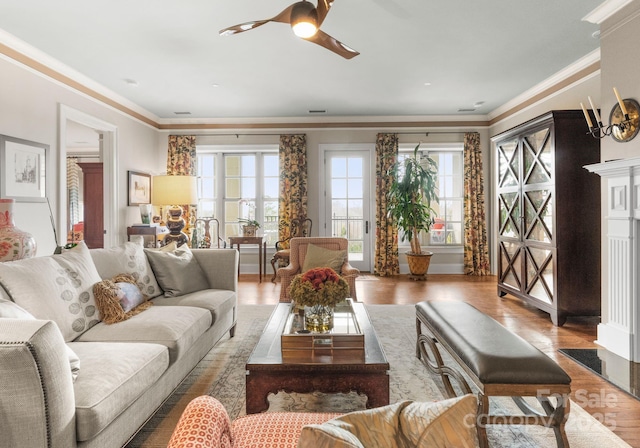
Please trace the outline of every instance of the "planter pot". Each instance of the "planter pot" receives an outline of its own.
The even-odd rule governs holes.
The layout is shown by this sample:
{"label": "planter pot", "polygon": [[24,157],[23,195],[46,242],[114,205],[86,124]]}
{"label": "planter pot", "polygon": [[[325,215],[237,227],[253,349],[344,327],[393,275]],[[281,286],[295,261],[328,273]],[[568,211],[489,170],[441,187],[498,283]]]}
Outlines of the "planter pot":
{"label": "planter pot", "polygon": [[426,276],[430,263],[431,258],[433,254],[432,252],[425,252],[421,254],[416,254],[408,252],[407,251],[406,255],[410,271],[409,277],[414,280],[426,280],[428,276]]}
{"label": "planter pot", "polygon": [[256,226],[248,225],[244,225],[242,226],[243,236],[246,237],[252,237],[256,236],[256,232],[257,228]]}

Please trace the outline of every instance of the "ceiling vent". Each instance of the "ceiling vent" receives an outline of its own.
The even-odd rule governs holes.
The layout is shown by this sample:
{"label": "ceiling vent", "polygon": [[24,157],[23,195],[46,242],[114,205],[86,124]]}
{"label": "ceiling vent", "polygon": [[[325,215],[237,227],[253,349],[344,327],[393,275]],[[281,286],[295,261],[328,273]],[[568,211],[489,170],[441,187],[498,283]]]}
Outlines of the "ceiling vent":
{"label": "ceiling vent", "polygon": [[477,109],[473,108],[462,108],[457,110],[459,111],[457,112],[473,112]]}
{"label": "ceiling vent", "polygon": [[191,115],[191,112],[187,111],[177,111],[173,113],[176,115]]}
{"label": "ceiling vent", "polygon": [[326,114],[327,111],[325,110],[321,110],[317,109],[319,110],[309,110],[308,113],[311,114]]}

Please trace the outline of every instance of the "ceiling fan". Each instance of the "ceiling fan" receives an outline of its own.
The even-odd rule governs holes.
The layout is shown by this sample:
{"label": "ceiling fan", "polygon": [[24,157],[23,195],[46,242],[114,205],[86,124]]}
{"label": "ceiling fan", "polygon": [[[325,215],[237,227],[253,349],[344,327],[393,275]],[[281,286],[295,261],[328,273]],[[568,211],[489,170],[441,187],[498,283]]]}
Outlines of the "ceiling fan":
{"label": "ceiling fan", "polygon": [[358,55],[359,53],[319,29],[327,15],[332,5],[334,0],[319,0],[316,8],[310,1],[303,0],[292,4],[277,15],[271,19],[252,21],[225,28],[218,33],[222,36],[231,35],[254,29],[269,22],[277,22],[290,24],[293,30],[294,34],[306,40],[324,47],[345,58],[350,59]]}

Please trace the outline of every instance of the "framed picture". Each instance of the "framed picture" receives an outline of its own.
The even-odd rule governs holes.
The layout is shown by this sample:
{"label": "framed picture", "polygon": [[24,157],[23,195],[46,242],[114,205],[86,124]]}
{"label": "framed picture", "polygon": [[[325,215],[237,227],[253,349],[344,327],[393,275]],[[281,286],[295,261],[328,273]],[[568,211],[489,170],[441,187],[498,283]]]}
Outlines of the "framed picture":
{"label": "framed picture", "polygon": [[19,202],[46,202],[46,161],[49,151],[49,145],[25,140],[4,135],[0,135],[0,197],[12,198]]}
{"label": "framed picture", "polygon": [[151,204],[151,175],[149,174],[131,171],[128,171],[128,204],[129,206],[145,204]]}

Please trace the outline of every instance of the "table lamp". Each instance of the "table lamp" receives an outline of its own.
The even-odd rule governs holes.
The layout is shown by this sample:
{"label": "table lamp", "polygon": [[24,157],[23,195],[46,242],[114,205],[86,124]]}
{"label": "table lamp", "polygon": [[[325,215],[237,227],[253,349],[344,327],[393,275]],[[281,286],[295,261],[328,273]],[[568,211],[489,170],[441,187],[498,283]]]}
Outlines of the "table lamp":
{"label": "table lamp", "polygon": [[175,240],[179,246],[189,241],[189,237],[182,230],[186,224],[182,216],[183,210],[181,205],[191,205],[197,203],[197,180],[195,176],[173,175],[161,175],[153,177],[152,184],[152,203],[161,207],[169,206],[167,211],[169,215],[166,221],[166,225],[169,231],[163,241],[163,245],[166,245]]}

